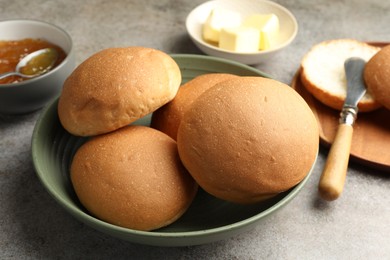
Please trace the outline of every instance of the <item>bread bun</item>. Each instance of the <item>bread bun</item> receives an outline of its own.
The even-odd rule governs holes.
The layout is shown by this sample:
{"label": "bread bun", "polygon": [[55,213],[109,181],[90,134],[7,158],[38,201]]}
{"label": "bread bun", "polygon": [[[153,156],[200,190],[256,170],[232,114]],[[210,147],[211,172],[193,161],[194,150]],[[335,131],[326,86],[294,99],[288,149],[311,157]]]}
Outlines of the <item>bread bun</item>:
{"label": "bread bun", "polygon": [[390,108],[390,44],[382,49],[368,61],[365,67],[364,73],[364,77],[367,88],[372,94],[376,100],[389,110]]}
{"label": "bread bun", "polygon": [[75,191],[80,201],[91,214],[102,220],[118,226],[139,230],[152,230],[168,225],[180,217],[187,209],[195,196],[197,185],[182,165],[178,155],[176,142],[165,134],[149,127],[132,125],[125,127],[110,133],[94,137],[80,147],[73,159],[71,166],[71,180]]}
{"label": "bread bun", "polygon": [[[347,87],[344,65],[345,60],[351,57],[359,57],[367,61],[376,53],[381,49],[353,39],[339,39],[337,40],[325,41],[313,46],[311,50],[305,55],[301,63],[301,80],[305,88],[317,99],[324,104],[334,109],[341,110],[343,106],[346,97]],[[368,91],[358,104],[359,112],[365,112],[375,110],[381,106],[373,97],[369,91]]]}
{"label": "bread bun", "polygon": [[111,48],[103,50],[93,55],[78,66],[67,79],[64,84],[62,93],[59,100],[58,108],[59,118],[64,128],[72,134],[80,136],[90,136],[109,132],[129,124],[167,103],[175,97],[181,82],[181,75],[179,67],[170,56],[158,50],[141,47],[128,47],[126,48]]}
{"label": "bread bun", "polygon": [[319,134],[316,120],[312,112],[301,96],[288,86],[275,80],[258,77],[241,77],[219,83],[199,96],[185,114],[179,127],[177,143],[180,157],[184,165],[196,181],[204,190],[221,199],[238,203],[254,203],[270,197],[289,189],[298,183],[309,173],[317,155],[319,142]]}
{"label": "bread bun", "polygon": [[231,74],[217,73],[211,73],[198,76],[181,86],[175,98],[170,102],[157,110],[153,114],[151,123],[151,127],[155,128],[167,134],[176,140],[177,136],[177,131],[182,118],[184,113],[197,97],[211,87],[218,83],[231,78],[239,77]]}

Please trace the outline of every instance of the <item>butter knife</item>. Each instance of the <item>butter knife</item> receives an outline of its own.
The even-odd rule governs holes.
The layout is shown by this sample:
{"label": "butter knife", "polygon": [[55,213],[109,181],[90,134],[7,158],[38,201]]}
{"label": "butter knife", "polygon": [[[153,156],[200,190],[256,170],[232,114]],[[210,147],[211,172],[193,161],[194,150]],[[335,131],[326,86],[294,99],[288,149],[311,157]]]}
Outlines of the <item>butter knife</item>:
{"label": "butter knife", "polygon": [[347,82],[347,94],[340,116],[338,128],[332,145],[329,152],[328,156],[319,184],[319,193],[322,198],[329,201],[337,199],[341,195],[344,185],[346,177],[352,140],[353,130],[353,125],[357,117],[358,110],[357,105],[366,92],[363,76],[363,72],[365,65],[365,61],[360,58],[353,57],[346,60],[344,64]]}

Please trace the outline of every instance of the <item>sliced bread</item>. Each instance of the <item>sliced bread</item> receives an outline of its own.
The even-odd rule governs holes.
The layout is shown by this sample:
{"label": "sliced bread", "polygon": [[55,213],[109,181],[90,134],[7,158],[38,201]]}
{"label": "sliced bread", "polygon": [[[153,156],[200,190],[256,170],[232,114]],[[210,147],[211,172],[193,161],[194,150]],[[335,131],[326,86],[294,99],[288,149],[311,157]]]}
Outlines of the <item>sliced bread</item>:
{"label": "sliced bread", "polygon": [[[346,97],[347,87],[344,65],[345,60],[351,57],[360,57],[367,61],[381,49],[366,43],[351,39],[337,39],[322,42],[312,47],[302,60],[301,65],[301,80],[305,88],[317,99],[324,104],[337,110],[341,110]],[[358,104],[359,112],[365,112],[375,110],[381,106],[368,91]]]}

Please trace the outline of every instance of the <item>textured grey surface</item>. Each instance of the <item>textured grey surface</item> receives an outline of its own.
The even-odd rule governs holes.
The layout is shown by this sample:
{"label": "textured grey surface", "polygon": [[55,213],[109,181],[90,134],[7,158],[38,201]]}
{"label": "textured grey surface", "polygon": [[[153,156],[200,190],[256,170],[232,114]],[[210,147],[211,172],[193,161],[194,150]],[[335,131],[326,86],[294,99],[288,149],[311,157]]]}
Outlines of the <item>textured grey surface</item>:
{"label": "textured grey surface", "polygon": [[[212,244],[179,248],[163,248],[138,245],[112,238],[82,224],[65,212],[47,193],[36,176],[32,165],[30,140],[35,122],[39,115],[39,111],[21,116],[0,116],[0,259],[104,259],[108,258],[157,259],[390,259],[390,174],[350,162],[345,190],[341,198],[331,204],[320,200],[317,195],[317,184],[328,150],[322,147],[312,177],[302,191],[290,204],[258,225],[252,231]],[[74,40],[77,62],[81,62],[95,52],[108,47],[135,45],[153,47],[169,53],[200,53],[187,36],[184,25],[185,18],[189,11],[203,1],[199,0],[181,0],[105,1],[101,0],[89,1],[64,0],[50,1],[10,1],[0,0],[0,19],[29,18],[44,20],[59,25],[68,31]],[[295,15],[300,27],[296,40],[286,49],[268,62],[256,67],[289,84],[299,66],[300,60],[313,44],[327,39],[342,38],[353,38],[365,41],[390,41],[390,28],[389,23],[390,1],[378,0],[369,1],[361,0],[344,1],[328,0],[279,0],[278,2],[291,10]]]}

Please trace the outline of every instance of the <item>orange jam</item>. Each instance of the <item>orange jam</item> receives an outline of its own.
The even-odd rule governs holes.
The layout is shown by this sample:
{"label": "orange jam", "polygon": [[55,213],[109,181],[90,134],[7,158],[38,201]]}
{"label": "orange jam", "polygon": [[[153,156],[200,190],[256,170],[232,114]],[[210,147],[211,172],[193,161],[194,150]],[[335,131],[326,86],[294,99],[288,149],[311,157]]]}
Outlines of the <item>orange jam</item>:
{"label": "orange jam", "polygon": [[[63,49],[56,45],[44,40],[40,39],[34,39],[29,38],[21,40],[0,41],[0,74],[15,71],[16,66],[21,59],[27,55],[35,51],[42,49],[51,47],[57,50],[58,54],[58,58],[54,65],[51,69],[52,69],[61,63],[65,59],[66,55]],[[0,84],[16,83],[24,80],[28,80],[28,78],[24,78],[17,76],[9,76],[0,80]]]}

